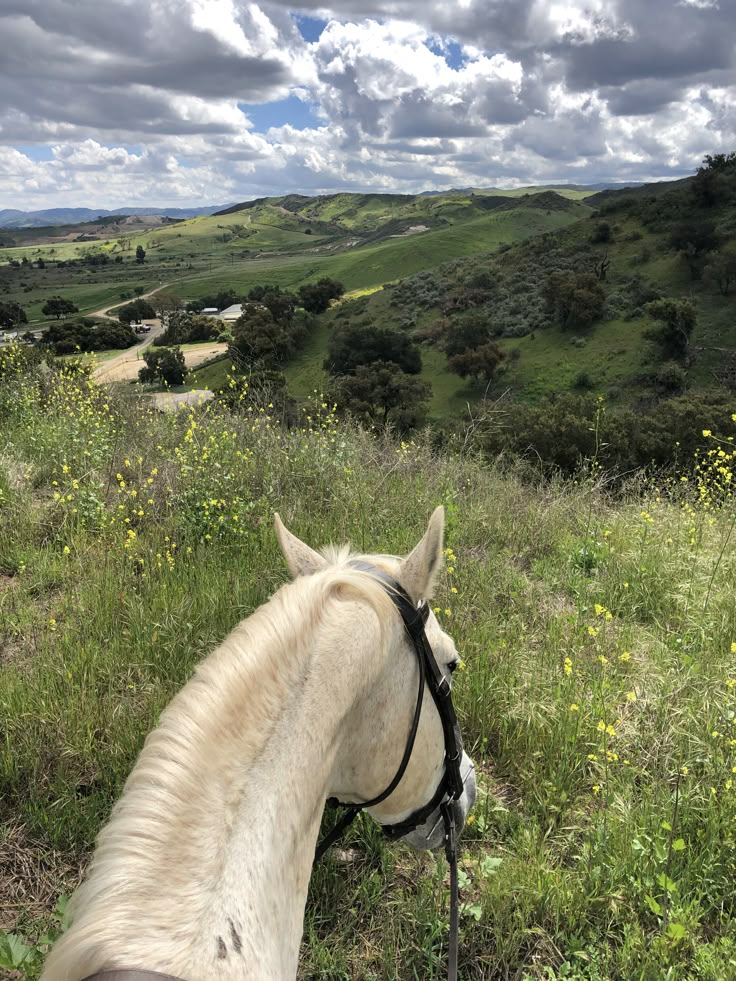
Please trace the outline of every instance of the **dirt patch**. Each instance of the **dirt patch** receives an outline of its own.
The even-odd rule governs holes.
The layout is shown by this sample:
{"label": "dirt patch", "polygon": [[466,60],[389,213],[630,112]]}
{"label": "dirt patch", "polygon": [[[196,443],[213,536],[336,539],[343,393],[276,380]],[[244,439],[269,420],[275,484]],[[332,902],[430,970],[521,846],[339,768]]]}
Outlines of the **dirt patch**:
{"label": "dirt patch", "polygon": [[[139,347],[130,353],[101,364],[95,371],[94,375],[96,380],[103,383],[137,380],[139,371],[145,364],[140,354],[142,348]],[[213,357],[225,353],[227,349],[227,343],[213,343],[198,349],[183,352],[187,368],[194,368]]]}

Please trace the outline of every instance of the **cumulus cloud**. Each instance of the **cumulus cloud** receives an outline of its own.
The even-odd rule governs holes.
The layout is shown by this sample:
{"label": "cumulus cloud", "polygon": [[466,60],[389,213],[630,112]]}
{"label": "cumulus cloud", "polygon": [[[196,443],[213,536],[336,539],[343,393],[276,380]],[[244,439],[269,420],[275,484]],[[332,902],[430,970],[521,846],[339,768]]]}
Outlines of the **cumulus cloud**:
{"label": "cumulus cloud", "polygon": [[[645,179],[689,172],[706,152],[732,150],[736,125],[736,6],[712,0],[436,0],[303,0],[297,5],[284,0],[3,0],[0,16],[0,86],[0,206],[163,204],[217,202],[292,190],[314,193],[345,189],[410,191],[447,186],[513,184],[551,180]],[[268,127],[268,106],[298,105],[297,98],[310,106],[309,121]],[[304,40],[298,18],[306,15],[325,25],[314,41]]]}

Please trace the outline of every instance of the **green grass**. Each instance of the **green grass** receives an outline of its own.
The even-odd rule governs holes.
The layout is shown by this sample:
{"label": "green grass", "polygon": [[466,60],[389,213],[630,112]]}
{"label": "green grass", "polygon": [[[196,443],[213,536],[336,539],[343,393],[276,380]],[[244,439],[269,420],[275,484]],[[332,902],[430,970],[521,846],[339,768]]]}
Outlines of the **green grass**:
{"label": "green grass", "polygon": [[[691,506],[688,484],[658,487],[640,481],[612,500],[594,468],[573,483],[536,482],[531,474],[437,448],[429,434],[398,444],[313,412],[309,428],[282,430],[274,419],[255,426],[247,409],[223,417],[216,406],[167,416],[152,411],[143,400],[103,391],[68,373],[19,372],[4,362],[0,376],[0,671],[0,820],[3,826],[3,922],[34,949],[20,975],[35,978],[45,945],[39,938],[117,796],[148,730],[202,657],[286,579],[270,523],[275,509],[312,545],[350,540],[359,548],[402,554],[415,543],[436,503],[447,508],[449,557],[434,600],[467,665],[456,678],[456,699],[466,743],[478,766],[481,797],[461,842],[461,978],[728,979],[735,972],[736,672],[734,498],[717,506],[704,476],[704,506]],[[446,956],[447,894],[444,861],[386,844],[368,818],[360,820],[346,840],[354,861],[327,861],[314,873],[307,906],[300,978],[429,978],[442,972]],[[10,957],[0,933],[0,959]]]}

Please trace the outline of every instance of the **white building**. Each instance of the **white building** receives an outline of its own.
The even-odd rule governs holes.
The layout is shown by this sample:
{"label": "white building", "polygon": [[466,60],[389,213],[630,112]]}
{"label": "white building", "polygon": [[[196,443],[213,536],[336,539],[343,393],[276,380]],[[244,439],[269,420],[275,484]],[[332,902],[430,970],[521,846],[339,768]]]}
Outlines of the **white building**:
{"label": "white building", "polygon": [[225,309],[219,314],[219,318],[225,322],[232,323],[236,321],[242,314],[242,304],[233,304]]}

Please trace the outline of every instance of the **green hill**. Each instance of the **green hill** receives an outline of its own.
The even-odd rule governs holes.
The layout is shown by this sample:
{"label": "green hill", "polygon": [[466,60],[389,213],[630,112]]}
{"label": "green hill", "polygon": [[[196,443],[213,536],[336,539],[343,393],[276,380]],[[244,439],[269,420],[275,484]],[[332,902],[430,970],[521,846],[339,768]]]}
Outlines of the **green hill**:
{"label": "green hill", "polygon": [[[558,230],[529,237],[486,254],[455,259],[351,302],[344,302],[330,312],[325,329],[313,337],[307,349],[286,369],[291,387],[298,394],[309,392],[320,379],[317,366],[322,362],[329,331],[357,322],[394,327],[408,332],[422,344],[425,364],[422,377],[434,387],[429,414],[437,420],[457,418],[467,404],[501,397],[530,405],[559,395],[604,395],[613,406],[649,409],[666,397],[718,389],[724,393],[736,383],[736,177],[732,170],[722,175],[722,187],[716,199],[703,204],[697,179],[603,193],[587,200],[599,203],[599,209]],[[445,352],[449,337],[469,323],[480,323],[487,340],[497,344],[505,358],[489,386],[485,379],[472,382],[450,373]],[[648,336],[656,325],[646,305],[660,295],[691,300],[697,308],[697,324],[684,357],[668,353]],[[554,273],[588,277],[604,298],[601,312],[589,321],[561,323],[545,298],[546,284]],[[710,239],[694,255],[686,238],[710,230]],[[717,268],[733,266],[729,280],[718,279]],[[511,212],[491,211],[494,220],[502,220]]]}
{"label": "green hill", "polygon": [[[265,282],[291,288],[326,275],[341,279],[349,289],[372,287],[437,265],[451,257],[471,255],[573,222],[590,212],[586,206],[550,192],[518,198],[498,198],[501,204],[489,210],[488,199],[481,196],[334,195],[328,198],[281,197],[251,202],[234,211],[120,235],[95,242],[62,241],[0,249],[0,288],[8,301],[22,304],[31,322],[43,322],[41,308],[50,295],[61,295],[77,304],[83,314],[118,301],[140,284],[148,289],[164,283],[186,300],[232,288],[240,295]],[[145,250],[145,263],[136,264],[135,255],[138,245]]]}

